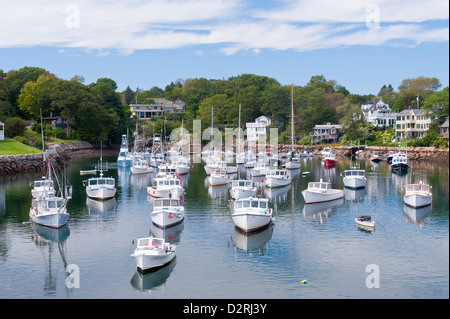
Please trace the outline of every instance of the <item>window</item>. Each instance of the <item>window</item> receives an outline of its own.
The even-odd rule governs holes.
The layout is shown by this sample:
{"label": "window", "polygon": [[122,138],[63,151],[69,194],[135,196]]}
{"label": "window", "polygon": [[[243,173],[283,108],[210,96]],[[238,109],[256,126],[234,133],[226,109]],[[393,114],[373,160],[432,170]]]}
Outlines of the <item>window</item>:
{"label": "window", "polygon": [[267,203],[262,201],[260,203],[260,207],[263,208],[267,208]]}
{"label": "window", "polygon": [[248,201],[244,201],[243,203],[243,207],[246,208],[250,207],[250,202]]}
{"label": "window", "polygon": [[251,207],[254,208],[258,208],[258,202],[256,201],[252,201],[251,203]]}

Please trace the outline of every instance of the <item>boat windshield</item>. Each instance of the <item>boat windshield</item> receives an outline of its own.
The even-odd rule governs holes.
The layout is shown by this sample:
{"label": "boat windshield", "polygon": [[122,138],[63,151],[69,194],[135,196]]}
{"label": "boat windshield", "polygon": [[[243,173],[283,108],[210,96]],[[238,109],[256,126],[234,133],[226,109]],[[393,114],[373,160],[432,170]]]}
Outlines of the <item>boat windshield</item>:
{"label": "boat windshield", "polygon": [[177,199],[157,199],[156,201],[155,199],[154,206],[157,207],[177,207],[181,206],[180,203],[181,202]]}
{"label": "boat windshield", "polygon": [[63,205],[63,200],[49,200],[51,201],[47,201],[47,207],[50,208],[61,208]]}
{"label": "boat windshield", "polygon": [[407,185],[406,191],[407,190],[409,192],[428,192],[429,190],[429,185],[415,184],[410,184],[412,185]]}
{"label": "boat windshield", "polygon": [[163,239],[158,238],[154,238],[148,237],[150,238],[142,238],[138,240],[138,244],[137,247],[140,248],[148,248],[152,246],[159,248],[164,246],[164,242]]}
{"label": "boat windshield", "polygon": [[311,189],[329,189],[331,188],[331,184],[330,183],[318,182],[311,182],[309,183],[308,184],[308,188]]}
{"label": "boat windshield", "polygon": [[365,171],[363,170],[346,170],[345,172],[345,176],[363,176],[365,175]]}
{"label": "boat windshield", "polygon": [[240,201],[236,201],[235,208],[259,208],[267,208],[267,203],[266,201],[258,200],[238,200]]}

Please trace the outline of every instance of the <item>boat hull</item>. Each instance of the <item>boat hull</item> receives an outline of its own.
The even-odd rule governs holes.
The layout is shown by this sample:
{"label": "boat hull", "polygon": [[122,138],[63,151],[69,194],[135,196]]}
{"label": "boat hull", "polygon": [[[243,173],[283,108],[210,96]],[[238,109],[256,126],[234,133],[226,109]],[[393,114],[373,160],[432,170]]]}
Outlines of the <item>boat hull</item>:
{"label": "boat hull", "polygon": [[70,215],[64,210],[57,212],[43,213],[37,214],[34,208],[30,208],[30,213],[29,215],[31,220],[38,225],[40,225],[52,228],[60,228],[64,226],[67,222],[68,219]]}
{"label": "boat hull", "polygon": [[431,205],[432,201],[432,199],[431,195],[427,196],[428,195],[418,194],[413,194],[409,195],[405,195],[403,198],[405,204],[411,207],[416,208],[420,208],[425,207]]}
{"label": "boat hull", "polygon": [[375,225],[375,222],[373,221],[362,221],[357,218],[355,218],[355,223],[356,225],[365,229],[374,229]]}
{"label": "boat hull", "polygon": [[252,232],[260,229],[266,226],[270,223],[272,219],[272,213],[263,214],[241,213],[237,213],[232,215],[232,219],[234,223],[237,227],[245,232]]}
{"label": "boat hull", "polygon": [[323,202],[332,201],[338,199],[343,198],[343,190],[336,189],[332,189],[330,193],[324,193],[314,192],[306,190],[302,191],[302,194],[304,198],[306,204],[310,204]]}
{"label": "boat hull", "polygon": [[137,174],[148,174],[153,172],[153,168],[151,167],[139,167],[131,166],[130,169],[131,173],[136,175]]}
{"label": "boat hull", "polygon": [[154,211],[150,214],[153,224],[158,227],[163,229],[173,227],[183,222],[184,218],[184,212],[179,212],[168,210],[163,210],[159,211]]}
{"label": "boat hull", "polygon": [[286,186],[291,184],[291,179],[289,178],[285,179],[279,178],[267,177],[265,181],[265,186],[268,188],[277,188]]}
{"label": "boat hull", "polygon": [[394,163],[396,164],[391,164],[391,168],[393,171],[400,172],[405,172],[409,169],[409,165],[404,163]]}
{"label": "boat hull", "polygon": [[329,165],[333,165],[337,163],[337,160],[333,159],[324,159],[323,162],[324,164]]}
{"label": "boat hull", "polygon": [[219,177],[209,176],[208,180],[210,185],[212,186],[225,185],[231,181],[231,179],[227,177]]}
{"label": "boat hull", "polygon": [[87,196],[94,199],[98,199],[102,200],[109,199],[114,197],[116,192],[116,188],[108,188],[104,187],[94,188],[87,187],[86,190]]}
{"label": "boat hull", "polygon": [[162,267],[170,263],[176,255],[174,251],[167,252],[169,253],[159,255],[153,254],[137,253],[131,255],[135,260],[137,267],[142,271],[146,271]]}
{"label": "boat hull", "polygon": [[354,189],[365,188],[366,184],[366,179],[364,178],[343,178],[343,182],[345,187]]}
{"label": "boat hull", "polygon": [[288,169],[292,170],[295,169],[300,169],[300,163],[298,162],[289,161],[285,164],[285,168]]}

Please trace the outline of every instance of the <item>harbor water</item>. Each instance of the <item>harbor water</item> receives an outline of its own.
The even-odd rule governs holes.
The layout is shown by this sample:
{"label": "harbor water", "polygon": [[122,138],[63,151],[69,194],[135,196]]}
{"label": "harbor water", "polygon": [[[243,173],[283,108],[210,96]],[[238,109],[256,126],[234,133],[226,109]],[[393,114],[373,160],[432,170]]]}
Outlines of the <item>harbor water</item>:
{"label": "harbor water", "polygon": [[[108,157],[109,169],[104,175],[116,178],[117,193],[114,199],[102,202],[88,200],[82,181],[91,176],[80,175],[80,170],[93,169],[99,158],[86,158],[72,161],[67,169],[68,179],[73,186],[73,196],[68,205],[69,219],[65,227],[57,230],[28,224],[31,199],[29,182],[41,178],[40,174],[18,174],[0,177],[0,298],[56,298],[60,299],[91,298],[207,298],[315,299],[320,298],[410,298],[449,299],[449,164],[412,162],[410,172],[404,175],[393,174],[386,163],[360,162],[360,167],[366,170],[367,184],[365,189],[356,190],[344,189],[344,199],[326,203],[305,205],[301,193],[310,181],[330,180],[333,188],[344,188],[340,173],[352,165],[350,159],[340,160],[335,168],[325,169],[319,158],[302,160],[300,172],[293,172],[292,186],[264,192],[276,219],[270,226],[255,234],[245,235],[235,229],[230,213],[228,186],[209,186],[202,164],[192,164],[189,175],[181,177],[186,190],[184,197],[186,215],[182,224],[164,231],[151,224],[152,201],[147,196],[147,186],[151,185],[153,175],[132,175],[129,168],[115,167],[115,157]],[[134,239],[151,235],[163,236],[177,245],[176,258],[171,264],[154,272],[141,275],[130,255],[135,249]],[[432,185],[433,205],[420,209],[413,209],[403,204],[401,187],[421,180]],[[374,232],[363,230],[355,225],[354,218],[360,215],[370,215],[376,224]],[[253,178],[260,192],[263,177]],[[239,176],[245,176],[246,168],[239,167]]]}

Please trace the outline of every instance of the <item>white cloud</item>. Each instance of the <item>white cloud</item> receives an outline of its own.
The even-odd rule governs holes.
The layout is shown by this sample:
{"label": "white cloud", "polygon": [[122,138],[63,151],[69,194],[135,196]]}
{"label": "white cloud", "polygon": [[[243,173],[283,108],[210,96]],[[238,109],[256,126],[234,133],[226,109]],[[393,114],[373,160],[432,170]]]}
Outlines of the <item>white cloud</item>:
{"label": "white cloud", "polygon": [[[448,26],[430,27],[427,21],[448,20],[448,1],[442,0],[419,1],[415,0],[390,1],[386,0],[348,0],[282,1],[275,9],[249,8],[250,4],[242,0],[143,0],[121,1],[117,0],[56,2],[48,0],[32,0],[14,1],[0,0],[2,15],[0,22],[0,48],[12,47],[53,46],[72,50],[81,49],[100,55],[107,55],[111,49],[121,54],[129,54],[136,50],[153,49],[174,49],[197,45],[219,45],[223,54],[232,55],[242,50],[250,50],[259,55],[262,49],[300,51],[357,45],[416,45],[429,41],[437,42],[448,41]],[[365,23],[372,19],[380,21],[380,28],[368,28]],[[199,50],[195,53],[200,56],[204,53]]]}

